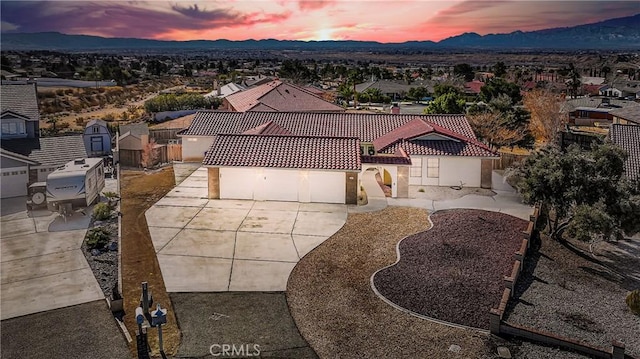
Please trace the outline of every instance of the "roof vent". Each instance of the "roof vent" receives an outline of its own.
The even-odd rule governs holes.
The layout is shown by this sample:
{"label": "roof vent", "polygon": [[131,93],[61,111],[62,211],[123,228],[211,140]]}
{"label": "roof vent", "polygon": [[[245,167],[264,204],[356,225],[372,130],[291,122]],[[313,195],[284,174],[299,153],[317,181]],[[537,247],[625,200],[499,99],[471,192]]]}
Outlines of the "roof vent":
{"label": "roof vent", "polygon": [[85,159],[83,158],[79,159],[75,159],[74,161],[74,165],[81,165],[85,164]]}

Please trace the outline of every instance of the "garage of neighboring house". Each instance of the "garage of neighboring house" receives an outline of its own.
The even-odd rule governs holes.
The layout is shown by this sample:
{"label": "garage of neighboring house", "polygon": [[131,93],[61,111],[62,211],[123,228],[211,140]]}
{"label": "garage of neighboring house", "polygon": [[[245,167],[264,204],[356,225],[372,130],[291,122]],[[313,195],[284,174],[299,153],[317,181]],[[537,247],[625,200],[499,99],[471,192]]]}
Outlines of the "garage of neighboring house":
{"label": "garage of neighboring house", "polygon": [[1,185],[0,190],[0,198],[7,198],[23,196],[27,196],[27,188],[29,180],[29,166],[37,165],[38,163],[28,159],[27,157],[4,150],[1,150],[0,154],[1,170],[0,168],[1,176],[0,181]]}
{"label": "garage of neighboring house", "polygon": [[296,136],[266,135],[217,135],[203,162],[208,169],[210,198],[265,200],[353,204],[357,203],[358,173],[361,168],[359,152],[359,139],[353,138]]}

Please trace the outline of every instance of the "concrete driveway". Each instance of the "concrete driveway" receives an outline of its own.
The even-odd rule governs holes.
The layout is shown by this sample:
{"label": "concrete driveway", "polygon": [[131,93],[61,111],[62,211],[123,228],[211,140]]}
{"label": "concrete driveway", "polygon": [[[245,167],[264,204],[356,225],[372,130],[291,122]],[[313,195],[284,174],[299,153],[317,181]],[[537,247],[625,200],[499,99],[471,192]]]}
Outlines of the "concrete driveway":
{"label": "concrete driveway", "polygon": [[320,204],[289,202],[261,202],[237,200],[208,200],[206,170],[202,168],[197,170],[146,212],[146,218],[168,292],[274,291],[284,291],[290,273],[300,258],[327,239],[343,226],[347,217],[347,206],[336,204]]}
{"label": "concrete driveway", "polygon": [[1,282],[0,299],[2,320],[38,312],[104,299],[103,294],[80,248],[91,217],[77,213],[66,221],[48,211],[34,211],[29,214],[25,209],[26,197],[2,199],[1,236],[0,242]]}

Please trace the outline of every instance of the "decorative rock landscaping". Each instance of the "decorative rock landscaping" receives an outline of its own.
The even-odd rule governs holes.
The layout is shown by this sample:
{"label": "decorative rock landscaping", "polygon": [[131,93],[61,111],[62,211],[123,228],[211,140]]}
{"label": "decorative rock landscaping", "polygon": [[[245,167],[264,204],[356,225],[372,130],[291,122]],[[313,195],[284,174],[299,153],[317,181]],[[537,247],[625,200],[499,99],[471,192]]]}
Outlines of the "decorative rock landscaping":
{"label": "decorative rock landscaping", "polygon": [[437,212],[430,217],[434,227],[427,231],[412,235],[401,241],[398,247],[400,257],[397,263],[381,270],[373,276],[373,284],[381,296],[401,307],[421,315],[456,324],[483,329],[489,329],[489,311],[499,303],[504,289],[503,277],[510,274],[513,264],[513,254],[521,247],[522,231],[526,229],[526,221],[502,213],[462,209]]}

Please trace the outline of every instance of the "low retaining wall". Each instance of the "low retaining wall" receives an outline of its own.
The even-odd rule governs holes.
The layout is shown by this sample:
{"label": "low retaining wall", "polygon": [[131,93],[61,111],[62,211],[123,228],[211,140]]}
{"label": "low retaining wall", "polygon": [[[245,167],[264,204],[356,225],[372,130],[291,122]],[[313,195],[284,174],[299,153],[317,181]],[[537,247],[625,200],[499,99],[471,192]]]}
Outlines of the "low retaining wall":
{"label": "low retaining wall", "polygon": [[514,253],[514,262],[510,276],[504,276],[505,288],[499,306],[490,310],[490,330],[491,334],[512,336],[527,340],[555,346],[585,354],[596,358],[615,359],[634,359],[630,356],[625,354],[625,348],[624,344],[614,340],[612,346],[609,350],[581,343],[573,339],[542,331],[526,327],[505,322],[503,318],[509,300],[513,295],[517,281],[523,269],[524,260],[531,246],[531,242],[538,233],[536,226],[540,212],[540,206],[536,205],[533,215],[531,215],[527,229],[523,232],[524,236],[519,250]]}

